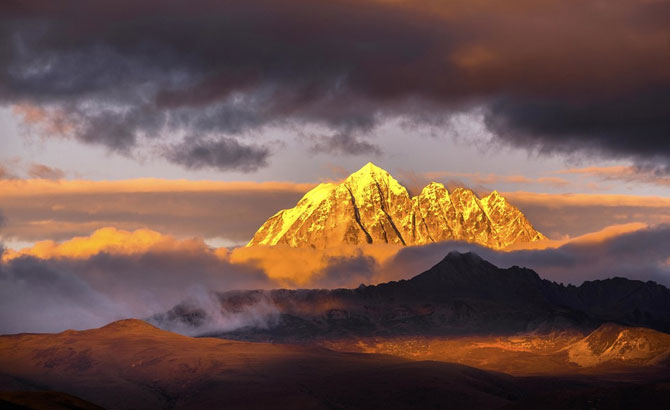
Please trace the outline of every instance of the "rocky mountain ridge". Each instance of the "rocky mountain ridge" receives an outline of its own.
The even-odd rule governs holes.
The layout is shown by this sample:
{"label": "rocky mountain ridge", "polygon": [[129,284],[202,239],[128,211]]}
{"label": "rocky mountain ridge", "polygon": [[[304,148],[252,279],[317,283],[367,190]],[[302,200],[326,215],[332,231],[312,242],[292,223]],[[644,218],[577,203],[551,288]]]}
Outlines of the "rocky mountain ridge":
{"label": "rocky mountain ridge", "polygon": [[418,245],[449,240],[457,240],[471,242],[497,249],[504,248],[514,244],[547,239],[531,225],[522,212],[512,205],[496,191],[480,199],[469,189],[457,188],[449,192],[441,183],[433,182],[424,187],[418,196],[411,197],[406,189],[386,171],[370,162],[339,184],[322,183],[307,193],[294,208],[279,211],[261,226],[247,246],[264,245],[287,245],[295,247],[324,248],[347,244],[385,243],[407,245]]}
{"label": "rocky mountain ridge", "polygon": [[[656,283],[617,278],[566,286],[543,279],[534,271],[516,266],[503,270],[472,253],[452,252],[430,269],[410,279],[351,289],[293,289],[231,291],[218,294],[223,317],[233,317],[253,312],[265,312],[266,316],[259,326],[253,325],[213,335],[228,338],[261,341],[297,342],[313,339],[334,339],[346,337],[401,336],[445,336],[495,334],[513,334],[521,332],[544,333],[570,331],[587,334],[608,321],[627,326],[642,326],[670,333],[670,289]],[[154,323],[169,329],[188,326],[196,329],[208,321],[207,314],[196,306],[180,305],[170,311],[153,318]]]}

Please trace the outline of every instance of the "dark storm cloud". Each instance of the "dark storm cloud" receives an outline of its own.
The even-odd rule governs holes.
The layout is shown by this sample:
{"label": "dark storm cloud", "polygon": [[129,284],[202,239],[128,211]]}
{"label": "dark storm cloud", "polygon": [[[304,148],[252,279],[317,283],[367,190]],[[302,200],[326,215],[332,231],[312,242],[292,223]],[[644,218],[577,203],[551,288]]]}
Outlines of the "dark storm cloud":
{"label": "dark storm cloud", "polygon": [[241,144],[237,139],[225,137],[214,140],[200,140],[196,138],[187,138],[183,142],[169,148],[166,157],[174,162],[191,169],[199,169],[208,167],[222,169],[236,169],[249,172],[267,165],[267,159],[270,153],[269,149],[265,147]]}
{"label": "dark storm cloud", "polygon": [[[478,105],[487,107],[486,123],[507,142],[548,152],[590,151],[602,155],[633,158],[662,172],[670,154],[668,127],[670,74],[669,25],[669,1],[614,0],[610,2],[566,0],[494,2],[448,1],[400,2],[331,0],[315,2],[306,0],[156,1],[66,1],[4,1],[0,15],[0,99],[6,104],[21,104],[46,110],[39,123],[85,142],[101,144],[121,153],[131,153],[138,144],[175,135],[193,135],[213,141],[220,139],[224,145],[262,126],[308,124],[327,128],[332,140],[318,143],[317,149],[348,153],[375,153],[374,146],[359,138],[386,117],[442,118]],[[257,158],[266,149],[259,145],[246,161],[227,161],[231,156],[208,153],[206,164],[224,169],[252,169],[265,163]],[[158,151],[187,166],[193,162]]]}
{"label": "dark storm cloud", "polygon": [[332,136],[318,137],[314,137],[315,143],[311,146],[311,150],[315,152],[327,152],[356,155],[357,154],[380,154],[381,150],[379,147],[366,141],[360,139],[348,132],[343,132]]}
{"label": "dark storm cloud", "polygon": [[597,154],[605,148],[608,154],[615,157],[633,157],[638,160],[639,168],[651,167],[653,171],[661,173],[670,173],[670,164],[668,155],[670,151],[670,87],[659,87],[649,91],[621,95],[606,101],[596,101],[572,99],[545,99],[503,98],[490,105],[490,110],[486,117],[487,125],[505,140],[522,147],[535,147],[544,152],[570,152],[580,148]]}

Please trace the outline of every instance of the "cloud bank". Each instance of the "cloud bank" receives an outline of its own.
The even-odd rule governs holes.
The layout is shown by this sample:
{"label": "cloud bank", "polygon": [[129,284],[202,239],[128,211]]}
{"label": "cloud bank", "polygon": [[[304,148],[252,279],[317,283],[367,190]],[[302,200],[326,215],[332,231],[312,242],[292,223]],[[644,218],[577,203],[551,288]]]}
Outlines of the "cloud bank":
{"label": "cloud bank", "polygon": [[267,127],[282,126],[324,129],[313,148],[323,151],[369,154],[379,149],[364,137],[384,119],[403,118],[408,123],[448,124],[449,117],[476,109],[498,141],[546,153],[582,152],[592,155],[633,159],[638,164],[667,174],[670,151],[667,124],[670,96],[669,1],[612,0],[605,3],[596,0],[496,1],[450,1],[305,0],[157,1],[29,1],[5,1],[0,7],[0,103],[13,106],[26,122],[47,135],[74,138],[84,143],[102,145],[115,152],[130,155],[146,143],[161,148],[153,152],[183,166],[251,171],[266,164],[271,151],[266,143],[254,138]]}
{"label": "cloud bank", "polygon": [[[96,327],[122,318],[133,317],[145,318],[157,313],[166,311],[176,304],[186,301],[195,301],[198,305],[211,309],[211,292],[240,288],[268,288],[275,284],[263,272],[249,265],[229,263],[198,240],[179,241],[157,233],[116,231],[99,232],[88,238],[78,238],[54,247],[47,254],[40,253],[41,244],[21,256],[4,253],[0,269],[0,333],[61,331],[70,328],[78,329]],[[127,248],[126,243],[145,242],[139,247]]]}
{"label": "cloud bank", "polygon": [[502,252],[460,242],[446,242],[414,247],[384,245],[322,250],[283,247],[263,248],[213,249],[196,239],[180,240],[154,232],[139,231],[131,232],[109,228],[92,235],[57,244],[38,245],[18,253],[5,252],[0,263],[0,333],[60,331],[69,328],[77,329],[95,327],[126,317],[144,318],[167,311],[180,302],[203,309],[212,320],[201,330],[230,329],[251,324],[258,325],[276,316],[271,304],[259,302],[257,311],[231,313],[221,311],[212,293],[236,289],[266,289],[284,287],[320,288],[355,287],[362,283],[371,284],[392,280],[408,279],[431,267],[451,251],[473,251],[500,267],[525,266],[535,270],[544,278],[558,282],[580,284],[584,281],[620,276],[670,285],[670,224],[652,227],[630,226],[615,228],[542,249],[524,249]]}

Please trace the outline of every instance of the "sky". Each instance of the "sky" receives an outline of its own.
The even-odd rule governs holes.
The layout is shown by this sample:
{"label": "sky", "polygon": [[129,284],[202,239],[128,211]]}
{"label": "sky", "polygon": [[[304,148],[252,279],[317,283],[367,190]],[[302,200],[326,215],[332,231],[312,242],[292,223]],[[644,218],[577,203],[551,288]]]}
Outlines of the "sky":
{"label": "sky", "polygon": [[[320,182],[340,180],[370,161],[389,171],[415,195],[430,181],[471,188],[480,195],[497,189],[553,242],[547,249],[516,250],[504,255],[481,250],[502,264],[526,264],[557,280],[578,282],[620,273],[670,284],[670,245],[665,233],[670,223],[670,35],[670,2],[666,0],[515,0],[504,2],[489,0],[299,0],[83,1],[11,0],[0,3],[0,239],[4,250],[2,279],[12,283],[29,263],[51,273],[40,276],[79,281],[67,289],[103,289],[107,286],[82,279],[89,268],[111,276],[116,262],[137,273],[144,262],[159,275],[151,256],[156,252],[183,261],[184,254],[198,255],[201,281],[229,286],[348,286],[354,280],[340,274],[344,267],[360,272],[352,277],[370,282],[398,276],[387,272],[398,250],[346,251],[333,255],[294,255],[312,261],[302,276],[287,278],[269,266],[277,257],[245,254],[238,249],[271,214],[294,205],[304,193]],[[606,255],[622,243],[636,252],[603,266],[594,255]],[[438,261],[444,247],[430,247],[430,251],[403,251],[429,261],[404,265],[421,267]],[[141,252],[129,254],[118,244],[135,237]],[[570,274],[568,260],[584,264],[578,275]],[[25,248],[24,258],[8,259],[7,254]],[[93,252],[68,253],[73,243]],[[120,260],[100,262],[100,253]],[[233,279],[215,279],[219,270]]]}

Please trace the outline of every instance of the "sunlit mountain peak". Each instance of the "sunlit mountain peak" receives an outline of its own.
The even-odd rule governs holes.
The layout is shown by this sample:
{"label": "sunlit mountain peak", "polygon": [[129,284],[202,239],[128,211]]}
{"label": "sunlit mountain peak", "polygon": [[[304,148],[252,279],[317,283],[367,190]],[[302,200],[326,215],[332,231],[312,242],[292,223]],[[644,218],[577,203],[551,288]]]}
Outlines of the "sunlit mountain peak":
{"label": "sunlit mountain peak", "polygon": [[543,235],[535,230],[522,213],[508,202],[496,191],[480,200],[474,192],[466,188],[456,188],[450,193],[443,184],[432,182],[425,187],[418,196],[410,197],[408,191],[385,170],[370,162],[338,184],[330,183],[321,184],[305,194],[294,208],[279,211],[261,226],[247,246],[282,244],[297,247],[327,248],[347,244],[385,243],[407,245],[416,245],[449,240],[458,240],[476,243],[496,249],[500,249],[518,243],[546,239]]}

